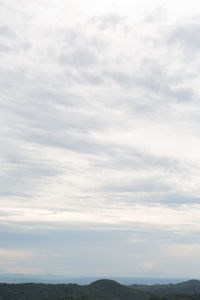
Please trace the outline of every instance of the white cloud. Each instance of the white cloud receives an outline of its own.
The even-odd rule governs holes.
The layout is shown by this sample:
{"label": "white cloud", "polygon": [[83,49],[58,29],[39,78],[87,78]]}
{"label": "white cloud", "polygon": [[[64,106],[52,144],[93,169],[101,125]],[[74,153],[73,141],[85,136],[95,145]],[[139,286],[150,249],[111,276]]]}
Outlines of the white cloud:
{"label": "white cloud", "polygon": [[177,257],[181,257],[185,259],[189,257],[192,259],[192,258],[200,256],[199,255],[200,245],[198,244],[194,244],[190,243],[192,244],[182,244],[172,245],[168,246],[168,245],[165,246],[165,250],[168,255]]}
{"label": "white cloud", "polygon": [[[0,108],[0,139],[1,143],[0,160],[1,165],[0,180],[1,224],[15,225],[22,229],[71,227],[104,230],[110,228],[116,231],[120,229],[133,230],[149,224],[148,234],[157,227],[166,228],[171,232],[178,230],[183,233],[190,229],[191,235],[199,229],[199,178],[200,172],[199,113],[199,83],[198,42],[195,31],[199,26],[198,13],[200,6],[193,0],[189,3],[185,1],[176,1],[143,1],[139,4],[133,1],[103,1],[96,3],[90,0],[84,1],[84,5],[78,1],[53,1],[41,0],[28,2],[21,0],[16,8],[11,1],[2,1],[0,32],[0,87],[1,91]],[[154,268],[154,261],[150,257],[145,260],[144,268],[149,269]],[[195,53],[188,61],[188,51]]]}
{"label": "white cloud", "polygon": [[32,252],[30,250],[24,249],[7,249],[1,248],[0,251],[0,257],[5,260],[6,259],[15,258],[20,259],[18,258],[30,257],[32,256]]}

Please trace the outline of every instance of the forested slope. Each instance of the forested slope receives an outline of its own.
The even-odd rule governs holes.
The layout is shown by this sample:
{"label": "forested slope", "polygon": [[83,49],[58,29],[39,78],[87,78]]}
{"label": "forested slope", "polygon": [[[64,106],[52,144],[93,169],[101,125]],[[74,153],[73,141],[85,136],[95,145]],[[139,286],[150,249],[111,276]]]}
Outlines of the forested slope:
{"label": "forested slope", "polygon": [[146,292],[140,291],[120,284],[114,281],[110,280],[100,280],[86,286],[80,286],[76,284],[38,284],[34,283],[20,284],[0,284],[0,300],[38,300],[42,299],[57,300],[63,299],[86,300],[88,299],[95,300],[144,300],[149,299],[149,294]]}
{"label": "forested slope", "polygon": [[188,281],[187,281],[175,284],[168,284],[148,285],[131,285],[132,288],[137,289],[143,291],[149,292],[155,294],[162,294],[177,293],[196,294],[200,294],[200,281],[198,280],[190,280]]}
{"label": "forested slope", "polygon": [[146,286],[148,285],[136,285],[128,286],[122,285],[115,281],[103,279],[94,282],[89,285],[82,286],[75,284],[42,284],[34,283],[14,284],[0,283],[0,300],[200,300],[200,281],[192,280],[178,284],[158,285]]}

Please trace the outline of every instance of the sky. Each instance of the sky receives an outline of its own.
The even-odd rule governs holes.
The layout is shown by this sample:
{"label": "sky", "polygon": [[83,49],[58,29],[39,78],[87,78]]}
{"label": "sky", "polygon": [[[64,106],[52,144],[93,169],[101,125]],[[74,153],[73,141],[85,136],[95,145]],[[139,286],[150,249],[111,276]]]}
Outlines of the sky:
{"label": "sky", "polygon": [[112,0],[28,0],[0,0],[0,182],[0,273],[37,274],[47,274],[71,276],[86,276],[183,277],[200,278],[200,104],[199,100],[200,62],[200,1],[158,0]]}

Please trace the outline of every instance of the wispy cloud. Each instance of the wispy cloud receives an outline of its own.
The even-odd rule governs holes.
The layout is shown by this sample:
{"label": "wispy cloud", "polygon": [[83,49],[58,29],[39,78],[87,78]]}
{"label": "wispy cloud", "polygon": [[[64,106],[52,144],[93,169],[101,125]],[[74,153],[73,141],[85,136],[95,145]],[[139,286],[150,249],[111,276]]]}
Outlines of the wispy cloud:
{"label": "wispy cloud", "polygon": [[[2,236],[12,233],[14,249],[19,237],[13,227],[26,232],[36,232],[39,228],[45,232],[51,231],[46,240],[70,230],[78,232],[77,241],[84,228],[88,247],[81,239],[77,246],[84,244],[85,256],[89,248],[104,253],[103,258],[115,275],[124,263],[128,267],[134,243],[138,246],[138,254],[143,247],[145,237],[154,233],[160,239],[166,228],[169,235],[166,240],[170,243],[176,230],[184,234],[183,244],[190,239],[184,233],[189,229],[191,240],[199,229],[199,186],[200,164],[199,118],[198,57],[199,40],[197,33],[200,23],[198,17],[193,17],[195,9],[189,11],[183,6],[187,19],[181,16],[175,5],[168,1],[161,7],[152,7],[144,0],[144,11],[128,0],[118,8],[118,0],[115,8],[109,3],[93,3],[87,0],[83,8],[79,0],[74,2],[37,0],[29,2],[22,0],[16,8],[9,0],[2,2],[0,29],[0,139],[1,143],[0,160],[0,196],[1,202],[0,221],[5,231]],[[151,271],[164,275],[165,264],[159,270],[159,263],[163,257],[171,258],[170,248],[164,253],[160,243],[156,248],[160,253],[160,261],[155,262],[153,242],[149,241],[150,257],[133,255],[133,263],[126,273],[136,266],[148,275]],[[55,247],[51,254],[55,258],[49,269],[46,259],[42,269],[56,272],[56,264],[62,269],[60,250]],[[126,242],[119,247],[118,254],[121,260],[117,270],[109,260],[116,246],[124,237],[122,232],[126,232]],[[110,255],[106,257],[106,230],[115,235],[114,241],[110,245]],[[64,248],[71,247],[68,259],[69,269],[72,268],[71,257],[76,246],[69,237]],[[103,243],[99,251],[92,241],[97,231],[100,236],[96,243]],[[119,254],[131,243],[126,262]],[[128,236],[129,231],[134,234],[139,230],[139,237],[134,239]],[[39,263],[45,257],[39,250],[36,255]],[[82,260],[81,252],[76,249],[76,259]],[[14,250],[9,250],[7,254],[14,257]],[[87,271],[93,273],[98,266]],[[43,239],[33,237],[38,243]],[[30,268],[25,262],[23,268]],[[86,266],[82,263],[82,273]],[[78,272],[78,268],[74,267],[74,273]],[[87,256],[86,263],[91,259]],[[161,233],[156,230],[161,227]]]}

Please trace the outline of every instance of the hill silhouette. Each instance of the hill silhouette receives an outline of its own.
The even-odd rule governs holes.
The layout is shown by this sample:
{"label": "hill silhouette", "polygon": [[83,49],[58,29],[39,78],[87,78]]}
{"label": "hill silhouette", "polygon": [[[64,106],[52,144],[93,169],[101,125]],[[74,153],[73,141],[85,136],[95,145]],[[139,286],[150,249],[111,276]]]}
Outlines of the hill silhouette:
{"label": "hill silhouette", "polygon": [[94,292],[92,293],[95,297],[97,299],[109,300],[112,299],[120,300],[120,299],[124,300],[124,299],[128,300],[137,299],[148,299],[148,293],[145,292],[145,293],[135,289],[131,290],[131,288],[126,286],[122,285],[115,281],[106,279],[102,279],[94,282],[89,285],[90,290]]}
{"label": "hill silhouette", "polygon": [[39,284],[35,283],[15,284],[0,284],[0,299],[3,300],[54,300],[121,300],[145,300],[149,298],[149,294],[145,292],[128,287],[120,284],[112,280],[99,280],[90,284],[91,285],[82,286],[75,284]]}
{"label": "hill silhouette", "polygon": [[[175,293],[194,294],[200,294],[200,281],[198,280],[189,280],[187,281],[175,284],[168,284],[148,285],[135,285],[137,284],[131,285],[132,288],[137,289],[143,291],[149,292],[155,294],[164,294]],[[200,300],[200,295],[199,298]]]}
{"label": "hill silhouette", "polygon": [[102,279],[85,286],[74,284],[44,284],[32,283],[14,284],[0,283],[0,300],[200,300],[200,281],[196,280],[192,280],[176,284],[154,285],[149,286],[147,285],[138,285],[126,286],[112,280],[106,279]]}

